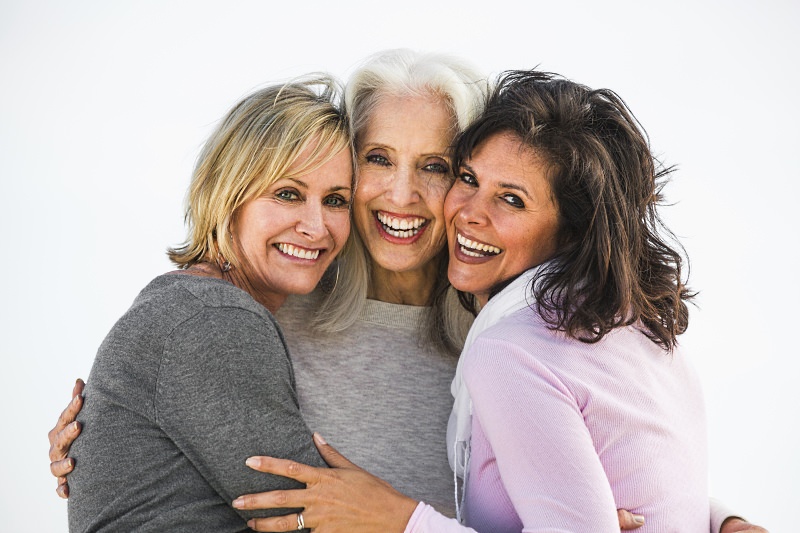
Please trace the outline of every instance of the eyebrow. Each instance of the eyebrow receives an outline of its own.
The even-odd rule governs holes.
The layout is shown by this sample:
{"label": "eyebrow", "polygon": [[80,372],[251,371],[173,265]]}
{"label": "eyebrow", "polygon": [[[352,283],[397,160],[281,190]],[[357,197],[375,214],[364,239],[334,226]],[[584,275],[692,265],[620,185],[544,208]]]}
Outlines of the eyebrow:
{"label": "eyebrow", "polygon": [[[292,182],[303,188],[308,189],[309,187],[307,183],[303,181],[296,178],[284,178]],[[351,191],[353,188],[346,186],[335,186],[328,189],[329,192],[335,192],[344,190]]]}
{"label": "eyebrow", "polygon": [[[526,196],[533,201],[533,198],[526,188],[520,185],[514,183],[506,182],[500,182],[499,185],[501,188],[505,188],[514,190],[522,192]],[[480,177],[478,173],[468,164],[462,163],[462,167],[477,177]]]}
{"label": "eyebrow", "polygon": [[519,191],[521,192],[530,199],[534,199],[532,197],[525,188],[517,184],[501,182],[499,185],[503,188],[506,188]]}
{"label": "eyebrow", "polygon": [[[367,152],[373,149],[383,149],[392,152],[398,151],[392,146],[377,142],[371,142],[367,141],[362,143],[362,148],[358,151],[363,152]],[[419,156],[424,157],[436,157],[441,158],[447,160],[449,159],[447,154],[445,150],[445,152],[432,152],[419,154]]]}

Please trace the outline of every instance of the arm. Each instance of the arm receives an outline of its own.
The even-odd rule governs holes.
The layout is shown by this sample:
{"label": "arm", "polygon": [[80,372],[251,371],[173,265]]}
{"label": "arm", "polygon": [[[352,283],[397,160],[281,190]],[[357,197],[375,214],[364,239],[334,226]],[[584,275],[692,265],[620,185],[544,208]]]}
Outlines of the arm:
{"label": "arm", "polygon": [[[370,533],[374,531],[416,533],[475,533],[474,529],[468,528],[439,513],[432,507],[422,502],[417,502],[395,491],[391,486],[348,461],[316,433],[313,439],[330,469],[319,469],[289,461],[266,457],[251,457],[246,464],[261,472],[285,476],[307,484],[307,490],[279,491],[241,496],[234,501],[234,506],[243,509],[273,508],[281,506],[302,507],[306,525],[314,528],[315,533],[363,532]],[[284,531],[293,528],[297,514],[287,516],[250,520],[247,525],[257,531]],[[637,522],[637,516],[621,509],[618,513],[621,530],[632,530],[642,526],[644,522]]]}
{"label": "arm", "polygon": [[[495,458],[503,488],[511,501],[525,532],[547,530],[557,524],[563,531],[618,531],[619,527],[613,494],[576,399],[566,385],[545,366],[515,344],[501,340],[481,338],[472,347],[477,353],[466,362],[465,377],[473,399],[473,428],[478,424]],[[468,492],[471,519],[477,523],[490,519],[494,508],[490,500],[499,498],[488,489],[479,494]],[[479,480],[475,470],[480,468],[473,457],[470,484]],[[473,429],[473,451],[477,436]]]}
{"label": "arm", "polygon": [[55,426],[48,434],[50,446],[49,452],[51,473],[57,478],[57,493],[60,497],[65,499],[69,497],[69,488],[66,477],[74,468],[74,459],[68,457],[70,447],[80,433],[81,427],[76,418],[83,405],[83,398],[82,393],[85,385],[82,379],[77,379],[73,389],[71,402],[61,414]]}
{"label": "arm", "polygon": [[[156,389],[156,420],[165,432],[217,493],[229,504],[238,495],[245,492],[299,487],[297,483],[274,476],[262,476],[247,468],[244,462],[249,455],[267,454],[290,458],[316,465],[324,464],[314,447],[310,432],[301,418],[294,390],[291,364],[276,326],[253,312],[236,308],[206,308],[203,312],[182,324],[166,342]],[[244,519],[254,516],[252,512],[239,512]]]}

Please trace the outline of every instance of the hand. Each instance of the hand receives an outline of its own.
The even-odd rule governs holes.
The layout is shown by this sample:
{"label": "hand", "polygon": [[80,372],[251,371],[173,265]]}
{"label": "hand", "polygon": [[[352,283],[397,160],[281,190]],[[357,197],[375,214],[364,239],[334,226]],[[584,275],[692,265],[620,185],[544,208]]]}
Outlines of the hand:
{"label": "hand", "polygon": [[725,520],[721,526],[720,533],[768,533],[767,530],[759,526],[754,525],[738,517],[733,517]]}
{"label": "hand", "polygon": [[50,445],[49,455],[51,472],[57,479],[57,487],[56,492],[60,497],[65,499],[69,497],[69,489],[66,476],[74,469],[74,459],[67,457],[71,445],[80,433],[81,428],[80,423],[75,421],[77,415],[82,408],[83,400],[82,394],[85,384],[82,379],[77,379],[73,389],[71,402],[61,414],[56,425],[48,434]]}
{"label": "hand", "polygon": [[620,528],[623,531],[636,529],[644,525],[644,516],[633,514],[626,510],[620,509],[617,511]]}
{"label": "hand", "polygon": [[[315,443],[322,456],[331,468],[316,468],[292,461],[267,457],[252,457],[247,460],[247,465],[258,471],[287,477],[306,484],[306,489],[274,491],[241,496],[232,503],[238,509],[302,508],[303,523],[316,533],[371,532],[377,531],[402,533],[418,502],[398,492],[386,482],[370,474],[352,463],[324,441],[320,435],[314,434]],[[257,531],[275,532],[298,530],[298,514],[277,517],[250,519],[247,526]]]}

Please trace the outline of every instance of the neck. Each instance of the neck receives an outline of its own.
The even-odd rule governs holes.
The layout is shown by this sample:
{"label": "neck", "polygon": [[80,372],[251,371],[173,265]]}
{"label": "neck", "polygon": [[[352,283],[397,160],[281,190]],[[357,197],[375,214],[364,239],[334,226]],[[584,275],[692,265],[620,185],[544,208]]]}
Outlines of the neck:
{"label": "neck", "polygon": [[253,285],[238,269],[234,268],[224,273],[216,263],[207,262],[203,262],[193,265],[184,271],[186,274],[204,277],[211,277],[217,279],[222,279],[243,290],[249,294],[253,299],[266,308],[274,315],[286,299],[286,295],[280,295],[258,291]]}
{"label": "neck", "polygon": [[432,261],[418,269],[413,271],[399,272],[389,271],[377,265],[373,265],[368,298],[389,303],[418,306],[428,306],[436,284],[437,262]]}

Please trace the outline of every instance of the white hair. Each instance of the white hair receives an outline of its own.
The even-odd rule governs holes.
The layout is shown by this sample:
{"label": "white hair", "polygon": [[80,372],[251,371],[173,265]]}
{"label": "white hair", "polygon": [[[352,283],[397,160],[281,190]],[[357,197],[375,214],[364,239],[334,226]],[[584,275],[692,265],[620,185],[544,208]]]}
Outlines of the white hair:
{"label": "white hair", "polygon": [[[380,52],[368,58],[351,75],[345,87],[345,109],[350,121],[353,144],[357,151],[360,138],[381,98],[413,96],[441,98],[452,112],[453,136],[463,130],[482,111],[488,90],[488,79],[463,60],[439,53],[420,53],[405,49],[395,49]],[[342,331],[354,323],[362,310],[368,294],[372,263],[355,227],[347,245],[340,255],[338,282],[317,315],[315,325],[325,331]],[[440,259],[445,268],[440,268],[429,306],[430,314],[423,336],[439,347],[454,353],[460,351],[466,332],[465,325],[472,320],[467,318],[446,278],[446,250]]]}

